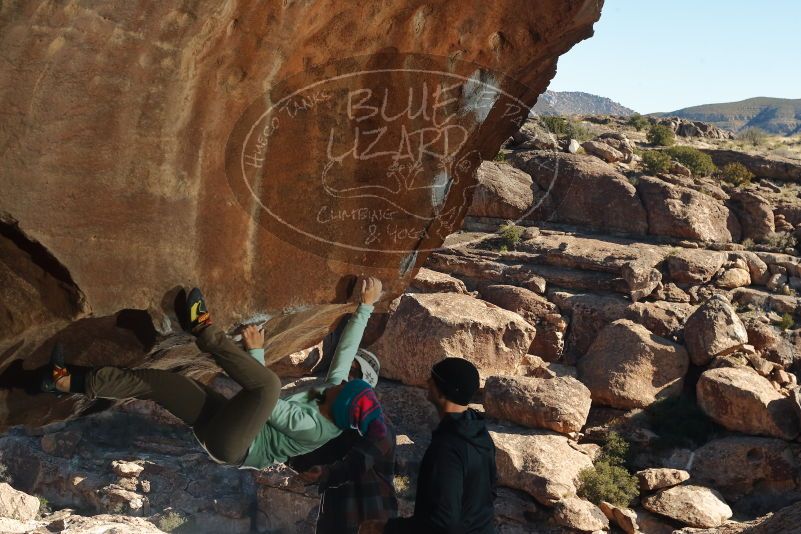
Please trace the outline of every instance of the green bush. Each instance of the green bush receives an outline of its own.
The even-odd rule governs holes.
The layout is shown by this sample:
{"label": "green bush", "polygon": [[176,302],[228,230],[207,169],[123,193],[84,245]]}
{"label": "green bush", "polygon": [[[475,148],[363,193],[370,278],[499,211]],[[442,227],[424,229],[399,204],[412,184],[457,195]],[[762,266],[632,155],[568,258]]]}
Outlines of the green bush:
{"label": "green bush", "polygon": [[766,240],[766,244],[772,247],[783,250],[789,248],[795,248],[797,241],[793,235],[787,232],[775,232],[767,236]]}
{"label": "green bush", "polygon": [[733,162],[725,165],[723,167],[720,171],[720,175],[721,179],[736,186],[745,185],[749,184],[755,175],[742,164],[737,162]]}
{"label": "green bush", "polygon": [[650,427],[659,437],[655,444],[659,448],[686,447],[694,448],[707,442],[721,431],[721,427],[708,418],[692,399],[684,396],[663,399],[651,405],[646,411]]}
{"label": "green bush", "polygon": [[791,314],[785,312],[782,316],[780,321],[777,326],[782,330],[788,330],[793,326],[795,322]]}
{"label": "green bush", "polygon": [[612,465],[624,465],[627,461],[630,450],[629,443],[618,433],[613,431],[608,434],[606,441],[603,446],[599,460],[606,461]]}
{"label": "green bush", "polygon": [[[510,221],[500,227],[499,231],[499,235],[502,241],[501,247],[502,251],[513,250],[517,244],[519,244],[522,239],[524,228],[516,225]],[[502,248],[505,247],[505,250]]]}
{"label": "green bush", "polygon": [[756,147],[761,145],[765,142],[767,138],[767,134],[761,129],[752,127],[745,130],[739,133],[738,138],[743,141]]}
{"label": "green bush", "polygon": [[158,519],[156,526],[161,530],[168,533],[174,531],[186,523],[186,519],[180,514],[173,511],[169,511]]}
{"label": "green bush", "polygon": [[541,119],[546,128],[557,137],[575,139],[581,142],[589,140],[593,138],[593,133],[579,122],[568,118],[557,116],[544,116]]}
{"label": "green bush", "polygon": [[40,516],[44,516],[53,513],[49,503],[48,499],[42,496],[37,496],[39,503],[39,508],[38,512]]}
{"label": "green bush", "polygon": [[564,118],[559,116],[542,116],[541,120],[547,130],[557,136],[557,137],[566,135],[568,121]]}
{"label": "green bush", "polygon": [[568,123],[568,129],[567,136],[572,139],[575,139],[580,142],[585,142],[590,140],[595,137],[595,133],[577,121],[571,120]]}
{"label": "green bush", "polygon": [[653,145],[660,146],[672,146],[675,142],[675,134],[669,127],[662,125],[652,125],[649,130],[646,137],[648,142]]}
{"label": "green bush", "polygon": [[635,113],[628,118],[627,125],[634,127],[638,131],[644,130],[649,127],[650,123],[648,119],[637,113]]}
{"label": "green bush", "polygon": [[714,164],[710,156],[699,150],[688,146],[675,146],[665,150],[670,157],[689,168],[693,175],[698,176],[709,176],[718,170]]}
{"label": "green bush", "polygon": [[499,151],[493,159],[493,161],[500,162],[506,162],[507,158],[507,156],[505,152]]}
{"label": "green bush", "polygon": [[606,501],[619,506],[628,507],[639,495],[637,479],[629,473],[625,467],[629,454],[629,445],[617,432],[610,432],[602,448],[601,453],[592,468],[583,469],[579,474],[579,482],[578,491],[579,495],[596,504]]}
{"label": "green bush", "polygon": [[623,467],[611,464],[606,461],[598,460],[592,468],[583,469],[579,474],[578,481],[578,495],[597,505],[602,501],[606,501],[618,506],[627,507],[639,496],[638,483],[636,478]]}
{"label": "green bush", "polygon": [[663,151],[655,150],[648,150],[643,153],[642,158],[644,167],[647,173],[651,174],[664,173],[668,172],[671,166],[671,157]]}

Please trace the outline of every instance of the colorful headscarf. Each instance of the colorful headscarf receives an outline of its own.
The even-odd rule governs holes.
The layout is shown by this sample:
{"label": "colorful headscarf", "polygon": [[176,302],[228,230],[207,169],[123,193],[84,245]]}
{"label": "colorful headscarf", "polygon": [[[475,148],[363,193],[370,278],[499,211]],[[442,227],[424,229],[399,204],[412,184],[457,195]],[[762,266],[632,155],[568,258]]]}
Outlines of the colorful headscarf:
{"label": "colorful headscarf", "polygon": [[361,435],[365,435],[370,424],[377,419],[383,420],[383,414],[381,406],[372,387],[365,380],[358,379],[347,382],[334,401],[332,411],[335,425],[342,430],[357,429]]}

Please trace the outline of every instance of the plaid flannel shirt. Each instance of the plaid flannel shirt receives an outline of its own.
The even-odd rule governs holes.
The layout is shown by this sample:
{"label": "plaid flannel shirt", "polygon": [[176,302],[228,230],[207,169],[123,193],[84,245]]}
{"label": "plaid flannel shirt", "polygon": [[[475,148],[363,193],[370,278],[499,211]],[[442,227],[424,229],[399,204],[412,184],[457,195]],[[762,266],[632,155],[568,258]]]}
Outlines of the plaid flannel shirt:
{"label": "plaid flannel shirt", "polygon": [[377,431],[383,425],[371,424],[366,434],[361,437],[355,430],[347,431],[319,449],[292,460],[291,466],[301,472],[315,465],[328,465],[327,475],[319,481],[319,490],[322,495],[316,530],[317,534],[357,534],[360,523],[369,519],[385,520],[396,516],[398,505],[393,483],[394,475],[395,434],[390,424],[385,425],[386,431]]}

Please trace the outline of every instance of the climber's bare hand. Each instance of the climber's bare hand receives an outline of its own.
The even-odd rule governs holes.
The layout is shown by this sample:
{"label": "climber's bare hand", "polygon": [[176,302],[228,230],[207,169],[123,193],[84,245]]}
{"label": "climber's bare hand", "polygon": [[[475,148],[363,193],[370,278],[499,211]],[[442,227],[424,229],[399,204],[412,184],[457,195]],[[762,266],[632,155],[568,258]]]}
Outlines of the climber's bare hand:
{"label": "climber's bare hand", "polygon": [[261,348],[265,347],[264,346],[265,337],[262,329],[255,325],[248,325],[243,329],[242,334],[244,345],[246,350]]}
{"label": "climber's bare hand", "polygon": [[382,284],[380,280],[374,277],[368,277],[361,280],[360,293],[360,302],[365,304],[372,305],[379,300],[382,292]]}

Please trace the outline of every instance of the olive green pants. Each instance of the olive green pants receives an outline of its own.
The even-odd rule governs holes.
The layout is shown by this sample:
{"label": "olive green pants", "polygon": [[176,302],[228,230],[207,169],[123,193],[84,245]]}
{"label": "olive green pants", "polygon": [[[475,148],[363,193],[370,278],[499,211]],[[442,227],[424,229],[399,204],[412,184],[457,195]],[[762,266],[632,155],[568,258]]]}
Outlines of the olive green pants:
{"label": "olive green pants", "polygon": [[242,390],[228,399],[195,380],[170,371],[151,369],[126,369],[108,366],[93,369],[86,377],[86,394],[92,398],[126,399],[131,398],[155,401],[192,428],[198,440],[215,460],[222,463],[241,465],[253,440],[270,417],[279,397],[282,383],[276,374],[253,358],[229,339],[219,327],[211,324],[198,335],[197,345],[203,351],[211,354],[218,365],[235,381],[242,386]]}

